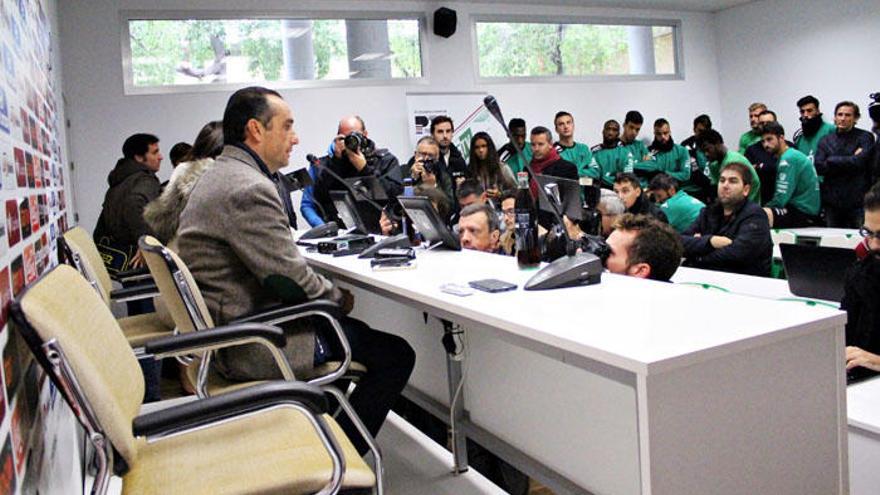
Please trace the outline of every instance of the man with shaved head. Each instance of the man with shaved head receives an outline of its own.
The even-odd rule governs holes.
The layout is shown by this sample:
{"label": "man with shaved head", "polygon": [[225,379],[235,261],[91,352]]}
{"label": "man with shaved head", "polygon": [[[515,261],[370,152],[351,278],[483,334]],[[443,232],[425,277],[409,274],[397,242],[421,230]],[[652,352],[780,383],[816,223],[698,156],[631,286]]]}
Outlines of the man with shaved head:
{"label": "man with shaved head", "polygon": [[343,178],[365,177],[372,175],[378,178],[389,198],[395,197],[401,194],[403,189],[399,163],[396,157],[386,149],[376,149],[376,145],[368,136],[368,131],[362,118],[355,115],[342,118],[339,122],[331,153],[320,159],[313,194],[315,200],[323,211],[321,214],[325,222],[340,221],[330,196],[330,190],[345,190],[344,186],[328,173],[323,173],[323,169],[328,168]]}

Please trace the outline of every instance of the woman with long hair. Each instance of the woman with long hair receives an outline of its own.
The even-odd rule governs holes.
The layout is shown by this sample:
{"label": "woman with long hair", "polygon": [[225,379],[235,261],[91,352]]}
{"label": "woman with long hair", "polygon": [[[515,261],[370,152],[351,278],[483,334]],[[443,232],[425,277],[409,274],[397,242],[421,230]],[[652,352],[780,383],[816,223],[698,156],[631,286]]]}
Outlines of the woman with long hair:
{"label": "woman with long hair", "polygon": [[491,137],[487,132],[478,132],[471,138],[468,170],[469,176],[479,181],[491,199],[498,200],[504,191],[513,189],[515,185],[515,180],[512,172],[508,166],[500,161],[496,147]]}

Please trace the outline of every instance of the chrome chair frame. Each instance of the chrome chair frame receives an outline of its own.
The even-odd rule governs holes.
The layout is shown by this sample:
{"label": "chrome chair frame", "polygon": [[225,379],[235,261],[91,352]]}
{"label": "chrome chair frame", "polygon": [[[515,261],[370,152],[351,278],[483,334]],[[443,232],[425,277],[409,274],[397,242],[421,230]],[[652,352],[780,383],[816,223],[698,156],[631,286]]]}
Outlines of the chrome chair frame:
{"label": "chrome chair frame", "polygon": [[[281,316],[273,318],[273,314],[283,314],[286,308],[234,320],[230,323],[258,323],[274,326],[312,316],[323,317],[331,326],[345,354],[341,365],[332,372],[306,381],[306,383],[320,387],[335,398],[344,412],[350,419],[373,454],[376,483],[375,494],[384,495],[384,464],[381,450],[342,392],[332,384],[346,373],[351,363],[351,347],[338,320],[329,313],[322,310],[311,310],[293,315]],[[154,252],[160,255],[170,273],[188,315],[196,331],[208,330],[207,319],[200,310],[183,272],[164,245],[156,246],[147,244],[142,236],[138,244],[141,250]],[[207,386],[212,352],[205,352],[200,356],[201,360],[197,375],[196,393],[201,400],[210,396]],[[294,380],[294,375],[287,360],[282,357],[283,365],[279,362],[279,367],[285,380]]]}

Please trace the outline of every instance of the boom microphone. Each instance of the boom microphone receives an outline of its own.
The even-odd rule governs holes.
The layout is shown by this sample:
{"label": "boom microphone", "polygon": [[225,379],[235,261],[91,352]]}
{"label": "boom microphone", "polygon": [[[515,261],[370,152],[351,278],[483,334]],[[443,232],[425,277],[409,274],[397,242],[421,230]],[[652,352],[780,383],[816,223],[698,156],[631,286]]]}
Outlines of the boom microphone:
{"label": "boom microphone", "polygon": [[490,113],[500,124],[508,135],[510,134],[504,119],[497,101],[495,97],[491,95],[487,95],[483,101],[484,105]]}

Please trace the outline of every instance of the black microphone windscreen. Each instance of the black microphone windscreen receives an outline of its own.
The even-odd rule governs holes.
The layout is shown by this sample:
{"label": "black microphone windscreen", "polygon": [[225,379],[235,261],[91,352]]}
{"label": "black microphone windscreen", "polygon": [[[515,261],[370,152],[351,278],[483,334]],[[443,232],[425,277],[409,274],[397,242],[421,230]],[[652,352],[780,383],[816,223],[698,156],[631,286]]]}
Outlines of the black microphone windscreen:
{"label": "black microphone windscreen", "polygon": [[491,95],[487,95],[484,99],[484,104],[487,109],[493,116],[502,126],[506,128],[506,124],[503,117],[499,106],[497,101],[495,97]]}
{"label": "black microphone windscreen", "polygon": [[318,161],[318,158],[314,156],[316,155],[311,154],[307,154],[306,158],[310,163],[314,163]]}

